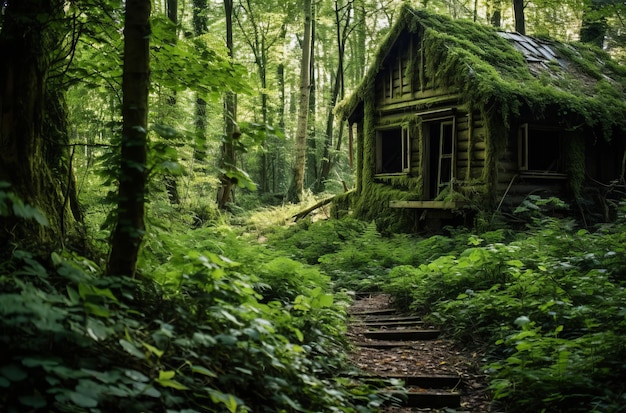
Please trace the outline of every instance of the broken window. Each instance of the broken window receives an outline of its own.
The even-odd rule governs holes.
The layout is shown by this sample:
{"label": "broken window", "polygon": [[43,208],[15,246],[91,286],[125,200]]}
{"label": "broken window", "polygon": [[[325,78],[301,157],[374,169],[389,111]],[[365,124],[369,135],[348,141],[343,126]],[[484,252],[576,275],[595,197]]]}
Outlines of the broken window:
{"label": "broken window", "polygon": [[427,199],[435,199],[450,183],[454,179],[455,153],[455,126],[454,117],[450,117],[429,121],[423,121],[422,126],[425,147],[424,153],[428,156],[425,160],[425,194]]}
{"label": "broken window", "polygon": [[409,132],[407,127],[395,127],[393,128],[381,129],[377,131],[376,144],[377,151],[376,162],[376,174],[403,173],[410,172],[410,141]]}
{"label": "broken window", "polygon": [[563,152],[563,146],[561,130],[553,128],[524,124],[520,126],[518,134],[518,160],[519,170],[525,174],[533,174],[545,176],[550,176],[563,175],[564,169],[562,156]]}

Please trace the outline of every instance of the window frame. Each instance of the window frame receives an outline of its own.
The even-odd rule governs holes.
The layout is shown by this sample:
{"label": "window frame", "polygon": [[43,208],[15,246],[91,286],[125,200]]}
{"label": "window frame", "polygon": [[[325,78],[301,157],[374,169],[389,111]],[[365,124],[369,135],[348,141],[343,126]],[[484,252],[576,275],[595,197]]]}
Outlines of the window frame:
{"label": "window frame", "polygon": [[[392,125],[376,128],[376,137],[375,172],[375,176],[405,175],[411,172],[411,136],[410,129],[408,124],[395,124],[397,125]],[[401,152],[400,159],[400,170],[394,171],[383,171],[383,141],[384,134],[393,131],[399,131],[400,147]]]}
{"label": "window frame", "polygon": [[[563,129],[545,125],[539,125],[526,122],[522,124],[518,127],[517,140],[517,164],[520,175],[530,177],[560,179],[566,178],[565,167],[561,159],[563,154],[564,144]],[[551,143],[556,147],[555,160],[557,164],[556,170],[542,169],[530,169],[533,162],[533,150],[530,143],[533,138],[532,131],[544,132],[553,132],[556,136],[549,138],[557,141]]]}

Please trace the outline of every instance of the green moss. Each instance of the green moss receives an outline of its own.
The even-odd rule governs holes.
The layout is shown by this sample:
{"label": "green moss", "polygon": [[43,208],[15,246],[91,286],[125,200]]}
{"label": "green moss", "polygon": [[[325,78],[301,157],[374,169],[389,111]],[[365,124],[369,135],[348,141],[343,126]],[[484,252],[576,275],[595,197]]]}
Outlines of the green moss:
{"label": "green moss", "polygon": [[585,171],[585,143],[583,134],[578,133],[575,138],[571,140],[567,147],[566,159],[567,163],[567,171],[569,179],[570,188],[576,199],[581,198],[582,194],[582,189],[584,184],[586,172]]}
{"label": "green moss", "polygon": [[415,215],[415,211],[406,209],[397,209],[389,207],[389,200],[407,200],[414,199],[410,192],[391,187],[386,184],[372,183],[364,187],[362,195],[354,198],[353,208],[355,216],[363,220],[376,222],[377,227],[380,231],[399,232],[411,232],[417,228],[417,224]]}
{"label": "green moss", "polygon": [[438,85],[455,87],[462,93],[464,100],[475,106],[495,107],[505,119],[519,113],[523,104],[537,118],[548,118],[556,107],[568,115],[565,121],[572,118],[581,119],[609,139],[613,127],[626,132],[626,119],[623,115],[626,111],[626,69],[617,64],[602,50],[578,43],[564,44],[545,40],[562,59],[563,64],[552,62],[541,70],[538,76],[532,74],[522,54],[507,40],[498,35],[494,28],[480,25],[464,20],[455,20],[421,10],[417,10],[405,5],[396,24],[382,43],[371,67],[358,91],[337,107],[337,112],[344,117],[348,117],[365,97],[387,55],[386,51],[390,49],[404,30],[423,36],[428,77]]}

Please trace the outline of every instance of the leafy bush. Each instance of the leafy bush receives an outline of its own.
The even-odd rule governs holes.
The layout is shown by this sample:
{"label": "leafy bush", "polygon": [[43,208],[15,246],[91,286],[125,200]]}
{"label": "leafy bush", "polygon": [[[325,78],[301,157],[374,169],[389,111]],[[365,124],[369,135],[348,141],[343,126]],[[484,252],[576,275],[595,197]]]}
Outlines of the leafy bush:
{"label": "leafy bush", "polygon": [[558,412],[594,412],[623,411],[625,387],[619,375],[626,367],[623,339],[626,334],[626,299],[624,273],[626,232],[623,223],[604,226],[594,233],[577,229],[572,221],[535,217],[535,224],[512,240],[504,234],[491,233],[478,236],[461,232],[454,234],[454,243],[461,246],[463,238],[469,247],[460,252],[441,256],[418,266],[406,265],[393,268],[384,290],[392,294],[399,303],[410,303],[410,308],[426,314],[462,344],[482,350],[491,361],[487,366],[495,401],[507,412],[543,411]]}
{"label": "leafy bush", "polygon": [[0,287],[3,359],[0,363],[0,386],[4,388],[0,403],[7,412],[33,409],[64,411],[229,411],[233,412],[290,411],[371,411],[378,401],[367,392],[355,397],[346,384],[333,379],[333,373],[343,366],[340,357],[329,357],[333,351],[342,351],[339,325],[343,325],[343,305],[317,288],[295,298],[292,310],[275,301],[261,303],[248,277],[235,271],[237,264],[216,255],[193,252],[172,259],[172,267],[178,268],[176,288],[162,288],[148,281],[141,282],[128,278],[98,276],[97,265],[81,257],[53,255],[54,271],[50,271],[27,252],[16,251],[12,261],[4,266]]}

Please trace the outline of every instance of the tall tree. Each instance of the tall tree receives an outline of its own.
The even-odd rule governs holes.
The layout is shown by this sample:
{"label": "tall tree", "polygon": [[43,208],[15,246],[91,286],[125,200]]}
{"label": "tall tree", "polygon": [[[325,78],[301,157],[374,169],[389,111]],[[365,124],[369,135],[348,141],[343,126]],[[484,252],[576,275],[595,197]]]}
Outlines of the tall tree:
{"label": "tall tree", "polygon": [[608,26],[606,19],[602,10],[602,6],[607,4],[602,0],[588,0],[583,11],[581,30],[580,28],[580,41],[598,46],[599,47],[603,47],[605,37],[607,32]]}
{"label": "tall tree", "polygon": [[[224,123],[225,127],[224,140],[222,147],[222,152],[220,182],[217,195],[217,200],[218,208],[225,209],[228,203],[231,199],[231,193],[233,185],[233,180],[228,176],[227,171],[232,168],[236,167],[236,154],[234,142],[239,136],[239,132],[236,129],[236,94],[231,91],[226,91],[224,98]],[[224,0],[224,5],[226,29],[226,44],[228,51],[228,55],[232,59],[234,55],[233,32],[232,20],[233,12],[233,0]]]}
{"label": "tall tree", "polygon": [[[198,93],[195,100],[195,113],[194,118],[195,134],[195,138],[193,156],[193,160],[203,161],[206,157],[207,109],[207,103]],[[193,0],[192,20],[193,26],[194,36],[198,37],[208,32],[207,4],[207,0]]]}
{"label": "tall tree", "polygon": [[[266,125],[269,121],[268,71],[270,50],[280,41],[284,39],[284,23],[280,21],[276,31],[277,22],[273,22],[272,16],[268,9],[277,7],[266,1],[259,3],[249,0],[239,0],[239,7],[235,16],[238,26],[242,33],[242,37],[249,47],[253,54],[259,82],[260,96],[260,119],[255,120]],[[261,193],[269,192],[270,186],[270,180],[268,174],[269,167],[271,162],[269,158],[272,154],[266,152],[261,153],[261,164],[259,170],[259,188]]]}
{"label": "tall tree", "polygon": [[8,182],[11,186],[10,191],[27,203],[38,208],[47,219],[47,226],[43,227],[32,221],[5,219],[0,224],[0,250],[7,251],[7,243],[34,242],[42,252],[62,246],[72,230],[77,230],[81,217],[77,206],[73,174],[70,166],[69,143],[62,82],[67,62],[65,57],[72,53],[66,45],[74,46],[75,42],[67,38],[68,32],[65,17],[65,2],[61,0],[4,0],[2,6],[0,41],[0,136],[0,181]]}
{"label": "tall tree", "polygon": [[[175,45],[177,41],[178,23],[178,0],[167,0],[166,7],[167,16],[172,24],[171,42]],[[176,205],[180,204],[180,199],[176,177],[168,173],[165,173],[164,177],[164,182],[170,203]],[[172,110],[175,111],[177,101],[176,90],[171,90],[169,95],[167,101]]]}
{"label": "tall tree", "polygon": [[[321,165],[320,178],[318,182],[318,189],[322,192],[329,177],[331,168],[334,160],[331,151],[333,144],[334,116],[334,107],[338,99],[344,97],[344,61],[345,45],[347,40],[352,12],[352,1],[340,6],[338,0],[334,0],[335,24],[338,61],[336,72],[332,79],[333,85],[327,114],[324,146]],[[338,151],[341,147],[341,140],[338,138],[337,147]],[[340,135],[343,129],[339,128]]]}
{"label": "tall tree", "polygon": [[126,0],[124,35],[124,56],[122,85],[123,97],[122,111],[123,119],[121,147],[121,158],[117,212],[117,223],[112,235],[111,248],[107,270],[112,274],[134,276],[140,246],[145,230],[144,216],[145,192],[147,173],[146,163],[147,153],[147,126],[149,81],[149,47],[151,30],[149,20],[151,9],[151,0]]}
{"label": "tall tree", "polygon": [[515,28],[516,32],[524,35],[526,34],[525,25],[525,5],[524,0],[513,0],[514,17],[515,23]]}
{"label": "tall tree", "polygon": [[312,42],[312,7],[311,0],[304,0],[303,5],[304,27],[302,43],[302,53],[300,73],[299,102],[296,136],[295,157],[293,168],[292,181],[287,194],[287,199],[291,202],[301,202],[304,189],[304,179],[306,158],[308,126],[310,84],[310,64],[312,52],[311,46]]}

